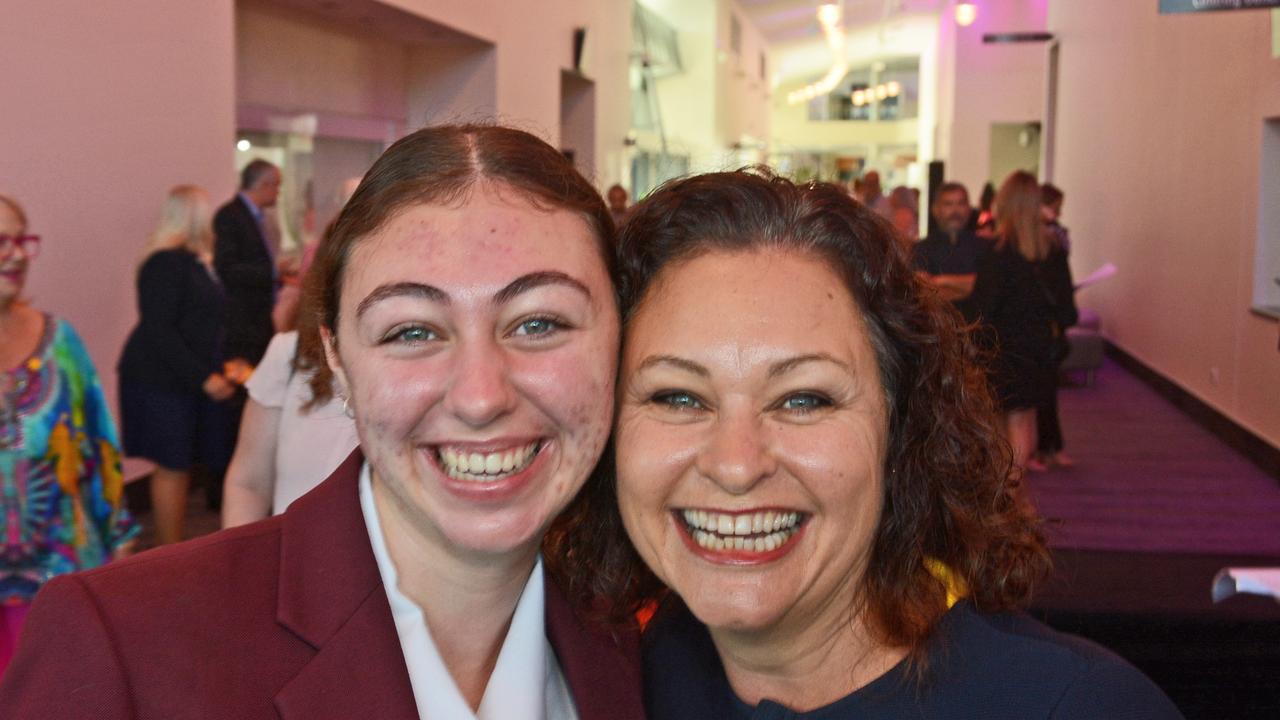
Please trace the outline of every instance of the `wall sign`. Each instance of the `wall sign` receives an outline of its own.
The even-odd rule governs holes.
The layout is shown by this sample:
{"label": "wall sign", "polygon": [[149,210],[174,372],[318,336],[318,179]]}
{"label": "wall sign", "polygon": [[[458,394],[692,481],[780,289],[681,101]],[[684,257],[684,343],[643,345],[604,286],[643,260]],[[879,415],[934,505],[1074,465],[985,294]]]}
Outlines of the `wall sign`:
{"label": "wall sign", "polygon": [[1259,9],[1280,7],[1280,0],[1159,0],[1159,10],[1160,14]]}

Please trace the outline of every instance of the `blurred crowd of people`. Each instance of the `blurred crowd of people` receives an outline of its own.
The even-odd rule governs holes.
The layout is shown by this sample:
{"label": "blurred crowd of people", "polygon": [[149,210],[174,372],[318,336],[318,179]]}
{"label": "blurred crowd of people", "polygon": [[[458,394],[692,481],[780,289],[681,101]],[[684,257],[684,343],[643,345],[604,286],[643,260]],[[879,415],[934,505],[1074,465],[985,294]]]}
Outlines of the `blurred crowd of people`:
{"label": "blurred crowd of people", "polygon": [[1066,330],[1078,321],[1073,282],[1068,262],[1069,233],[1060,222],[1064,193],[1052,184],[1040,184],[1028,171],[1013,172],[997,190],[988,183],[983,189],[979,206],[971,206],[967,187],[957,182],[944,182],[933,191],[930,207],[932,231],[922,240],[917,240],[919,195],[904,187],[895,188],[886,199],[881,193],[879,175],[871,170],[853,188],[855,197],[879,212],[894,225],[919,274],[972,325],[974,343],[983,354],[989,377],[1006,421],[1006,432],[1018,466],[1035,472],[1074,464],[1066,453],[1056,404],[1061,364],[1069,352]]}

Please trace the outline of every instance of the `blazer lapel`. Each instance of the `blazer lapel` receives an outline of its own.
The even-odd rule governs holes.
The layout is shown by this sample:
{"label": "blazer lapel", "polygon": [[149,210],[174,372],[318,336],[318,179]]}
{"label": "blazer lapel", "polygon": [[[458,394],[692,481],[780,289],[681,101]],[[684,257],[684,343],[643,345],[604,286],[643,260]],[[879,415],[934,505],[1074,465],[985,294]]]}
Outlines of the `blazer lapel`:
{"label": "blazer lapel", "polygon": [[575,614],[567,598],[549,576],[545,583],[546,631],[574,700],[580,720],[644,720],[640,665],[638,630],[618,629],[614,631],[589,621],[583,621]]}
{"label": "blazer lapel", "polygon": [[276,708],[284,720],[367,717],[391,720],[417,720],[418,714],[394,622],[368,538],[358,496],[358,481],[363,459],[358,449],[321,485],[294,503],[283,517],[277,621],[318,652],[275,697]]}

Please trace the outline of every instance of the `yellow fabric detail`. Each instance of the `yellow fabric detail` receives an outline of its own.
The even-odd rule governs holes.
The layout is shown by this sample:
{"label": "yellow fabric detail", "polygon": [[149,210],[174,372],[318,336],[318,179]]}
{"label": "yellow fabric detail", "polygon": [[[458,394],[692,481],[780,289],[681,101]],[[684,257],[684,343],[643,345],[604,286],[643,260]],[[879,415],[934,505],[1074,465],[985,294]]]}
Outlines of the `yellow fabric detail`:
{"label": "yellow fabric detail", "polygon": [[102,438],[98,439],[101,462],[102,489],[104,498],[114,508],[119,507],[123,490],[123,480],[120,456],[114,444]]}
{"label": "yellow fabric detail", "polygon": [[48,440],[47,458],[54,461],[57,481],[64,494],[73,499],[72,503],[75,526],[75,547],[84,547],[87,543],[84,512],[80,500],[80,479],[83,463],[80,448],[84,436],[78,432],[74,435],[64,415],[51,431]]}
{"label": "yellow fabric detail", "polygon": [[924,562],[926,568],[933,577],[943,584],[947,592],[947,607],[951,608],[957,602],[968,594],[968,590],[964,580],[957,575],[953,570],[940,561],[934,558],[925,558]]}

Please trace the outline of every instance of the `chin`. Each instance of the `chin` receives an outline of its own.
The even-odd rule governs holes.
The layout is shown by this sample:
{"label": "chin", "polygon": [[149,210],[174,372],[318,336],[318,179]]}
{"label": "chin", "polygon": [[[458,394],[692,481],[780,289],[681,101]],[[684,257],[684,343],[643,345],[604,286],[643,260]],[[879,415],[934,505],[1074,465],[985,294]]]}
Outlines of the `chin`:
{"label": "chin", "polygon": [[540,543],[547,524],[538,522],[534,519],[517,517],[495,518],[490,517],[461,522],[451,527],[442,528],[446,542],[467,552],[490,555],[499,555],[517,552]]}
{"label": "chin", "polygon": [[718,589],[709,589],[702,595],[681,595],[695,617],[713,631],[723,631],[739,633],[753,633],[766,631],[778,622],[781,612],[775,604],[776,600],[760,597],[758,593],[748,592],[735,592],[727,587]]}

